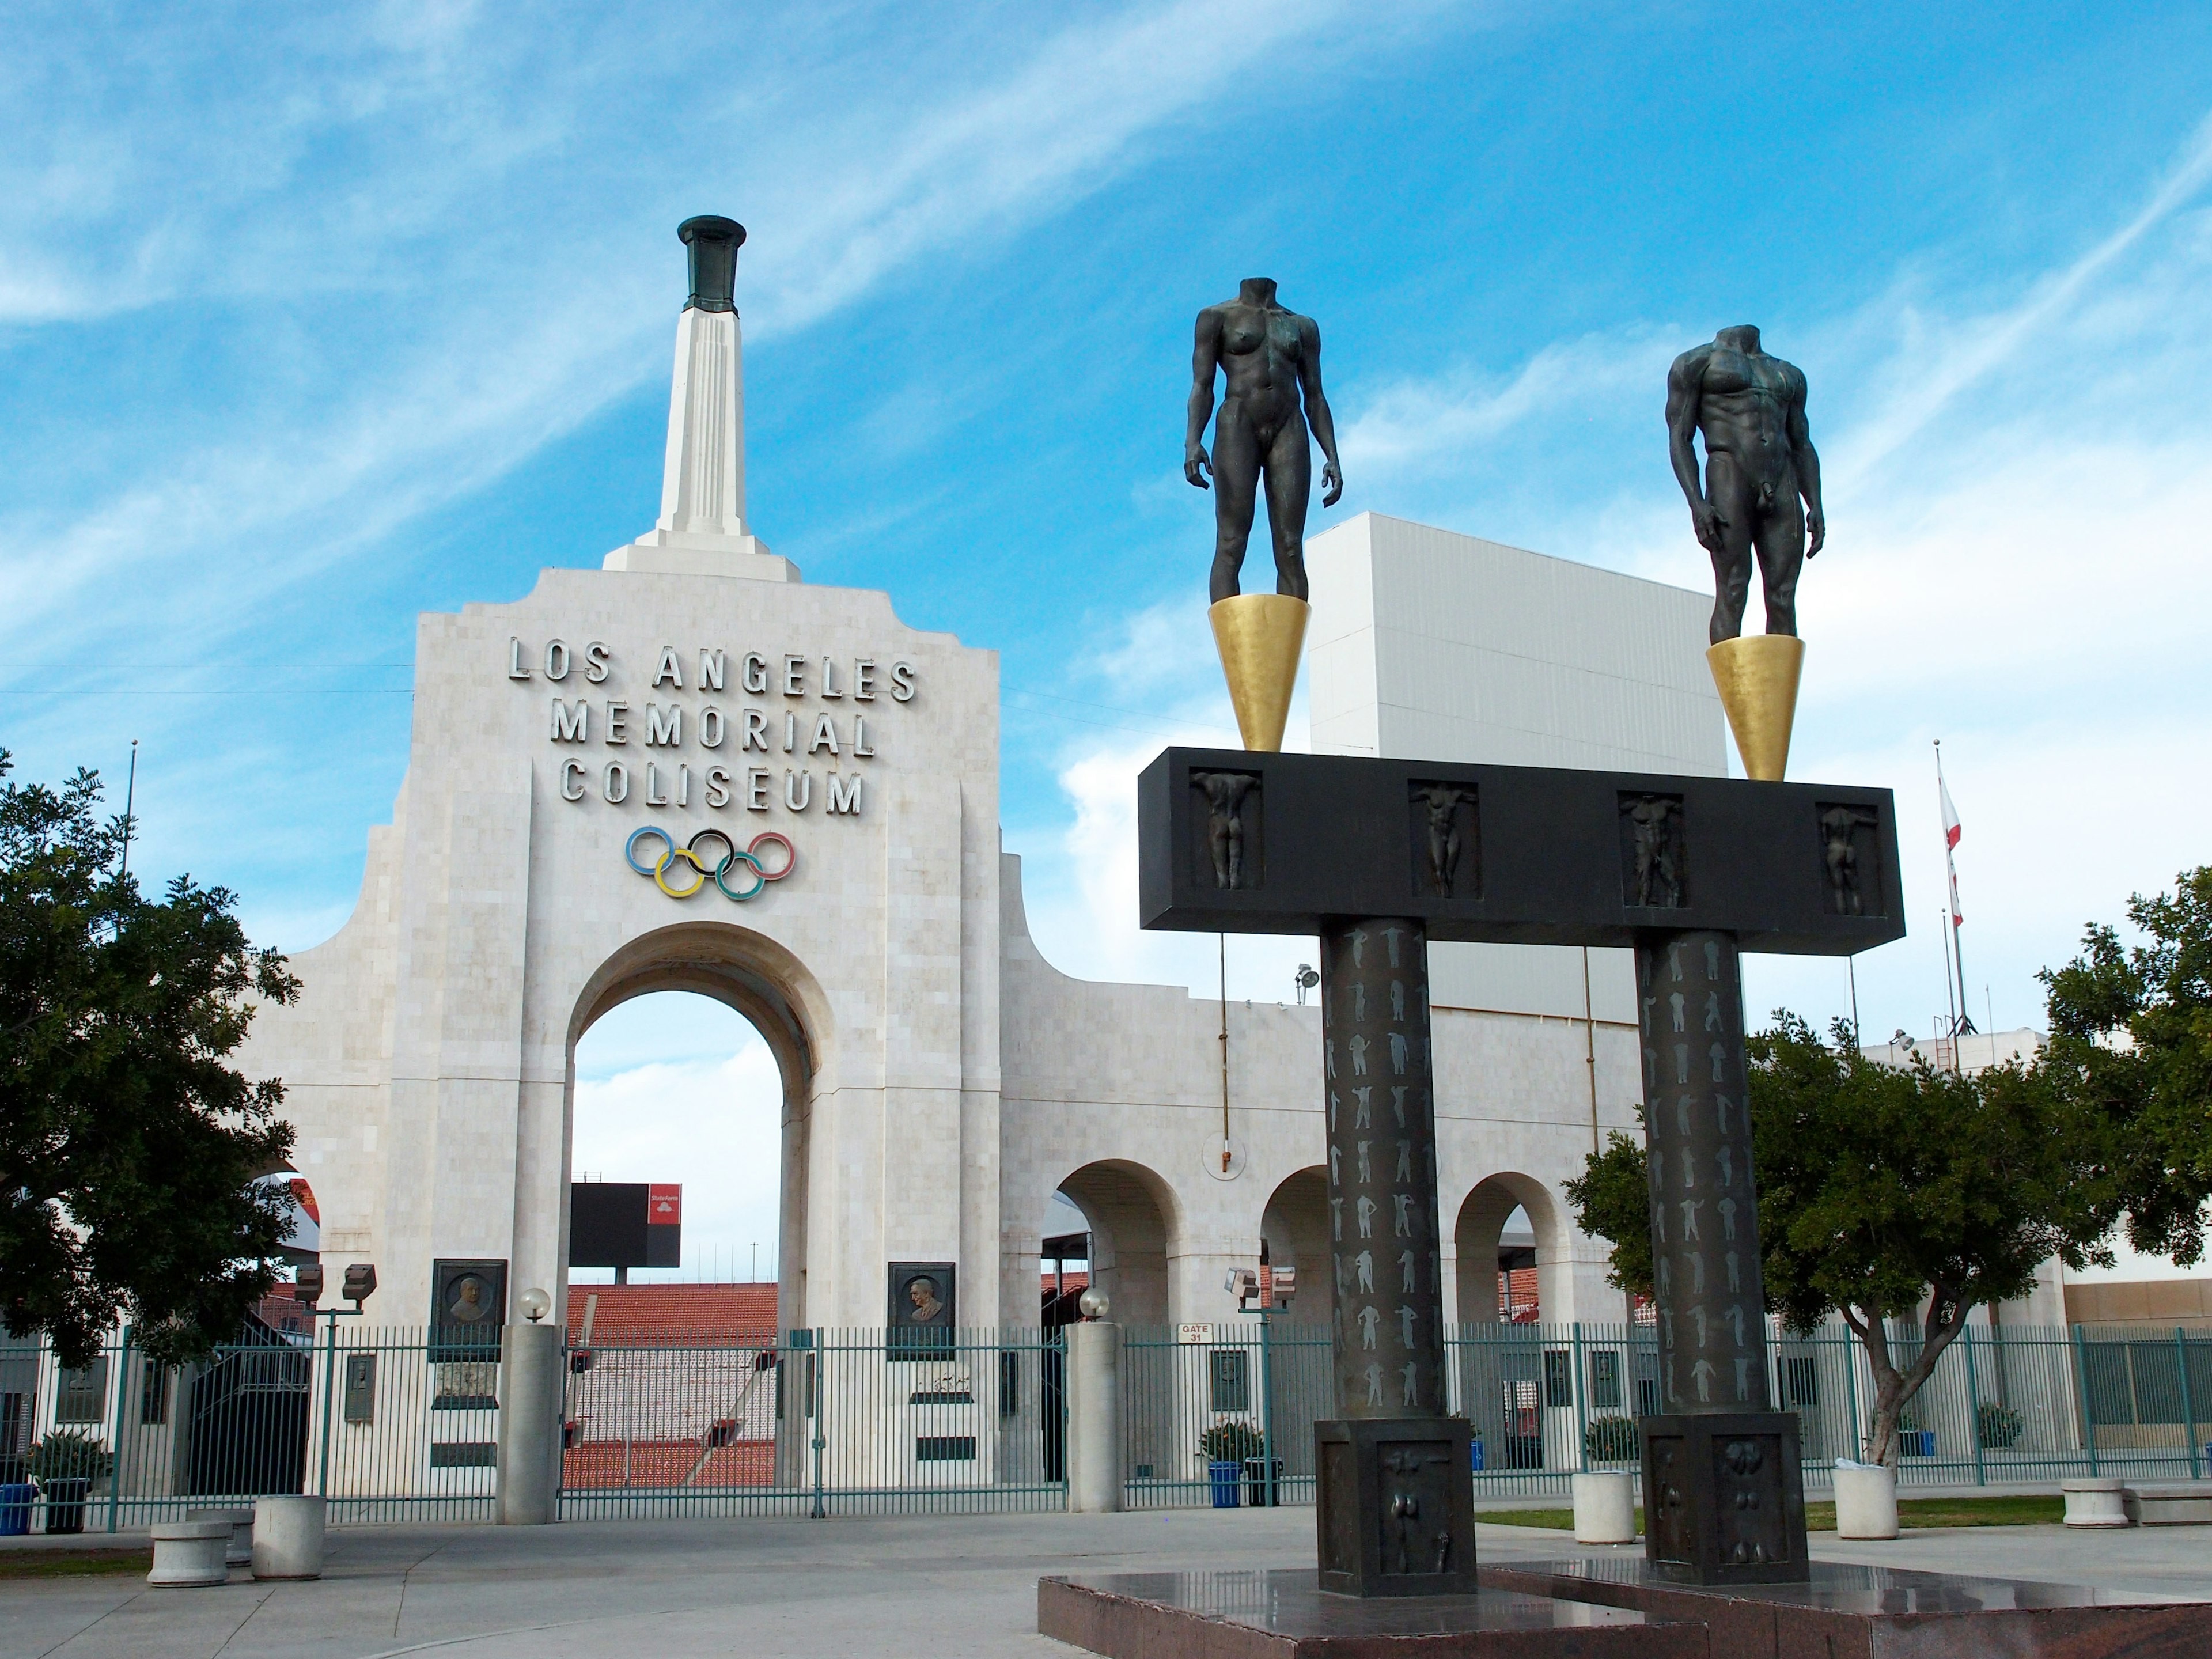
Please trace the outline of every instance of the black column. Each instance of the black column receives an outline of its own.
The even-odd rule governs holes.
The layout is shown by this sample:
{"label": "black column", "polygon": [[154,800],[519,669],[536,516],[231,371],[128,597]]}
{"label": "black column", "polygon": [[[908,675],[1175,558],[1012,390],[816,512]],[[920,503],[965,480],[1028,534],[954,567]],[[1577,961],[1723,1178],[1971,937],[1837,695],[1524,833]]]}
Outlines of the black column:
{"label": "black column", "polygon": [[1347,1419],[1434,1416],[1445,1402],[1434,1115],[1425,933],[1417,921],[1388,919],[1345,924],[1322,940],[1324,1073],[1328,1106],[1328,1190],[1335,1282],[1335,1397],[1338,1414]]}
{"label": "black column", "polygon": [[1802,1581],[1808,1575],[1796,1419],[1771,1409],[1737,940],[1726,932],[1698,931],[1646,935],[1637,949],[1662,1414],[1639,1419],[1647,1510],[1647,1557],[1664,1576],[1696,1583]]}
{"label": "black column", "polygon": [[1471,1593],[1475,1583],[1468,1425],[1447,1418],[1433,1089],[1425,932],[1418,921],[1379,917],[1328,924],[1321,935],[1323,1062],[1334,1298],[1335,1419],[1316,1424],[1321,1587],[1339,1593],[1370,1595]]}
{"label": "black column", "polygon": [[1657,937],[1636,951],[1645,1079],[1647,1139],[1662,1411],[1694,1413],[1766,1410],[1768,1365],[1745,1067],[1741,991],[1735,940],[1725,933],[1698,932]]}

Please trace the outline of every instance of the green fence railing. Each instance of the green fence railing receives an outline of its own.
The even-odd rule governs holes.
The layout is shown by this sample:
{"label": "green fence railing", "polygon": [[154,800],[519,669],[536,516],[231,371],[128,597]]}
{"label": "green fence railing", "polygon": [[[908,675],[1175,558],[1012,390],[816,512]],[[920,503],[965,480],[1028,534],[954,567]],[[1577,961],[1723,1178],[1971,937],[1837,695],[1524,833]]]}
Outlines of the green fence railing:
{"label": "green fence railing", "polygon": [[[749,1338],[579,1345],[567,1354],[562,1511],[564,1517],[770,1514],[800,1516],[1060,1509],[1065,1503],[1066,1443],[1062,1334],[1030,1328],[934,1333],[919,1347],[874,1330],[802,1329]],[[461,1346],[422,1329],[378,1329],[327,1315],[307,1330],[266,1331],[183,1368],[154,1364],[124,1329],[82,1370],[63,1370],[38,1343],[0,1343],[0,1486],[17,1480],[32,1443],[58,1431],[97,1444],[90,1473],[40,1494],[35,1525],[110,1531],[281,1492],[327,1494],[332,1522],[490,1519],[494,1508],[501,1371],[496,1348]],[[2163,1327],[1973,1327],[1946,1350],[1903,1423],[1899,1474],[1905,1487],[2045,1484],[2079,1473],[2183,1480],[2212,1474],[2212,1332]],[[1314,1423],[1332,1412],[1329,1328],[1278,1312],[1177,1327],[1125,1328],[1121,1389],[1127,1502],[1136,1508],[1311,1501]],[[1638,1468],[1634,1418],[1657,1410],[1656,1337],[1644,1325],[1486,1323],[1458,1327],[1448,1335],[1449,1410],[1468,1420],[1479,1500],[1563,1495],[1577,1470]],[[1832,1326],[1806,1336],[1771,1331],[1773,1402],[1797,1415],[1808,1487],[1829,1487],[1835,1459],[1861,1455],[1873,1394],[1863,1350],[1849,1332]],[[1218,1475],[1204,1437],[1226,1425],[1240,1455]],[[1915,1339],[1900,1331],[1893,1346],[1903,1364]]]}

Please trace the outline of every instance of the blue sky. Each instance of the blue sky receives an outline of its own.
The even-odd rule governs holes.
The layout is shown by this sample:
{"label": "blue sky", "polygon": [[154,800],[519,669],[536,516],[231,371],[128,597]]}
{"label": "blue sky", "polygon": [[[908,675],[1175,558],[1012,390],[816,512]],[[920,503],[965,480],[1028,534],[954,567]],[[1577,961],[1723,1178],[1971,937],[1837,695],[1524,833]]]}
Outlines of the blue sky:
{"label": "blue sky", "polygon": [[[742,219],[750,518],[812,580],[890,589],[904,619],[1003,653],[1006,841],[1028,860],[1032,917],[1048,956],[1073,972],[1200,979],[1211,969],[1179,942],[1139,939],[1095,860],[1120,830],[1133,763],[1164,739],[1229,724],[1199,624],[1210,514],[1178,470],[1191,315],[1262,271],[1322,325],[1348,489],[1316,529],[1369,508],[1698,587],[1709,580],[1667,465],[1659,413],[1666,361],[1725,323],[1752,320],[1809,376],[1832,529],[1801,595],[1811,653],[1793,773],[1892,784],[1905,817],[1913,936],[1860,964],[1865,1026],[1925,1031],[1942,1004],[1930,738],[1942,736],[1960,809],[1972,1012],[2008,1027],[2040,1017],[2034,969],[2069,955],[2082,924],[2209,857],[2203,654],[2212,507],[2212,15],[2200,7],[1764,8],[1187,3],[1114,7],[377,5],[335,9],[17,6],[0,37],[0,736],[25,778],[95,765],[118,785],[131,738],[142,739],[140,867],[230,884],[258,937],[296,949],[341,923],[404,769],[415,614],[525,593],[543,565],[594,565],[656,512],[682,216],[714,210]],[[1751,995],[1823,1018],[1846,1006],[1833,964],[1762,963]],[[720,1055],[608,1038],[588,1073]],[[1231,952],[1238,990],[1285,995],[1279,951]]]}

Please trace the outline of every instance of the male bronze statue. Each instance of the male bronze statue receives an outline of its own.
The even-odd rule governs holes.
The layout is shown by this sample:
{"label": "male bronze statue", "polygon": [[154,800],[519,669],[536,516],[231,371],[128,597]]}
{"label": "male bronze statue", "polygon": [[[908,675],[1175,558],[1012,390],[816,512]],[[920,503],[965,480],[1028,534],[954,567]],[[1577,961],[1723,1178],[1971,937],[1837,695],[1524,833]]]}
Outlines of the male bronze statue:
{"label": "male bronze statue", "polygon": [[[1716,644],[1741,635],[1754,550],[1765,588],[1766,633],[1796,635],[1795,593],[1803,560],[1818,554],[1826,540],[1819,461],[1809,436],[1806,416],[1807,384],[1800,368],[1763,352],[1755,325],[1722,328],[1711,342],[1680,355],[1668,371],[1667,413],[1673,469],[1691,507],[1696,538],[1711,554],[1717,587],[1710,640]],[[1703,434],[1706,475],[1701,489],[1693,434]]]}
{"label": "male bronze statue", "polygon": [[[1248,277],[1236,299],[1205,308],[1197,318],[1187,428],[1185,473],[1189,483],[1205,489],[1210,469],[1216,485],[1217,541],[1209,586],[1210,602],[1236,595],[1263,475],[1276,565],[1278,592],[1304,600],[1309,593],[1302,545],[1311,483],[1310,442],[1318,441],[1325,458],[1323,507],[1334,506],[1343,489],[1331,412],[1322,386],[1318,325],[1277,303],[1274,280]],[[1211,459],[1202,441],[1213,402],[1216,368],[1226,376]]]}

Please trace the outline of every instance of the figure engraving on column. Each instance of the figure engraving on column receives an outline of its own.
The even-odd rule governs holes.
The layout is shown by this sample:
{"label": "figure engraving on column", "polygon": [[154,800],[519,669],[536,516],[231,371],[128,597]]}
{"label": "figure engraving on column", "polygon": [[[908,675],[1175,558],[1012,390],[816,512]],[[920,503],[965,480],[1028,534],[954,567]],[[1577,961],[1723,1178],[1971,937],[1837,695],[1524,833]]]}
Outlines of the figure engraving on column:
{"label": "figure engraving on column", "polygon": [[1358,1180],[1364,1184],[1372,1181],[1370,1155],[1370,1141],[1361,1140],[1356,1143],[1356,1152],[1358,1168]]}
{"label": "figure engraving on column", "polygon": [[1726,1066],[1729,1056],[1727,1047],[1723,1043],[1717,1042],[1710,1047],[1709,1055],[1711,1064],[1711,1081],[1721,1082],[1728,1080],[1727,1077]]}
{"label": "figure engraving on column", "polygon": [[1686,1031],[1686,998],[1682,993],[1676,992],[1670,994],[1668,1000],[1671,1009],[1673,1030],[1678,1034]]}
{"label": "figure engraving on column", "polygon": [[1363,929],[1355,929],[1349,933],[1348,937],[1351,945],[1354,969],[1364,967],[1364,948],[1367,935]]}
{"label": "figure engraving on column", "polygon": [[1417,1259],[1415,1251],[1410,1248],[1401,1252],[1400,1259],[1401,1282],[1401,1292],[1411,1293],[1418,1291],[1417,1274]]}
{"label": "figure engraving on column", "polygon": [[1352,1059],[1353,1075],[1366,1075],[1367,1070],[1364,1056],[1370,1043],[1363,1035],[1356,1033],[1349,1039],[1346,1047]]}
{"label": "figure engraving on column", "polygon": [[1340,1102],[1337,1093],[1332,1090],[1328,1096],[1328,1133],[1334,1136],[1337,1128],[1338,1116]]}
{"label": "figure engraving on column", "polygon": [[1753,1362],[1749,1357],[1739,1356],[1735,1360],[1736,1383],[1736,1398],[1741,1403],[1750,1400],[1749,1384],[1749,1374]]}
{"label": "figure engraving on column", "polygon": [[1408,1182],[1413,1179],[1413,1156],[1414,1143],[1410,1139],[1401,1139],[1397,1141],[1398,1158],[1395,1180]]}
{"label": "figure engraving on column", "polygon": [[1360,1294],[1374,1294],[1374,1288],[1372,1273],[1373,1256],[1371,1250],[1362,1250],[1355,1259],[1358,1288]]}
{"label": "figure engraving on column", "polygon": [[1364,1021],[1366,1018],[1365,1006],[1366,988],[1364,981],[1355,981],[1351,984],[1353,1003],[1353,1018],[1357,1021]]}
{"label": "figure engraving on column", "polygon": [[1716,1154],[1721,1174],[1722,1185],[1726,1188],[1733,1185],[1733,1152],[1731,1148],[1724,1145],[1717,1149]]}
{"label": "figure engraving on column", "polygon": [[1668,1261],[1663,1256],[1655,1258],[1655,1272],[1657,1292],[1663,1297],[1670,1292],[1672,1277]]}
{"label": "figure engraving on column", "polygon": [[1730,1306],[1726,1316],[1733,1328],[1735,1343],[1740,1346],[1745,1343],[1745,1316],[1743,1308],[1740,1303]]}
{"label": "figure engraving on column", "polygon": [[[1740,1293],[1741,1289],[1739,1267],[1739,1254],[1735,1251],[1725,1252],[1724,1261],[1727,1273],[1729,1291],[1732,1293]],[[1724,1221],[1732,1221],[1732,1211],[1730,1216],[1724,1218]]]}
{"label": "figure engraving on column", "polygon": [[1717,1373],[1717,1370],[1709,1359],[1699,1358],[1692,1367],[1700,1403],[1711,1401],[1711,1386],[1712,1379]]}
{"label": "figure engraving on column", "polygon": [[1717,1207],[1723,1221],[1724,1241],[1734,1241],[1736,1236],[1735,1221],[1737,1206],[1733,1198],[1724,1197],[1719,1200]]}
{"label": "figure engraving on column", "polygon": [[1684,1095],[1678,1097],[1677,1112],[1678,1130],[1686,1138],[1692,1133],[1691,1122],[1691,1112],[1696,1102],[1695,1095]]}
{"label": "figure engraving on column", "polygon": [[1356,1105],[1354,1124],[1354,1129],[1371,1127],[1371,1096],[1373,1085],[1354,1088]]}
{"label": "figure engraving on column", "polygon": [[[1185,472],[1188,483],[1203,489],[1214,478],[1217,539],[1208,590],[1212,602],[1238,594],[1240,574],[1263,483],[1279,593],[1304,599],[1309,595],[1303,543],[1311,482],[1311,443],[1318,442],[1324,458],[1322,506],[1334,507],[1344,489],[1331,411],[1322,388],[1317,324],[1279,305],[1273,278],[1244,278],[1236,298],[1206,307],[1197,316],[1187,422]],[[1225,380],[1218,417],[1212,405],[1217,370]],[[1214,446],[1210,458],[1203,441],[1209,416],[1214,419]]]}
{"label": "figure engraving on column", "polygon": [[1356,1207],[1358,1232],[1362,1240],[1372,1237],[1371,1227],[1372,1218],[1379,1207],[1372,1199],[1362,1194],[1358,1199]]}
{"label": "figure engraving on column", "polygon": [[1704,942],[1704,953],[1706,964],[1706,976],[1709,981],[1718,981],[1721,976],[1720,946],[1717,941],[1709,939]]}
{"label": "figure engraving on column", "polygon": [[1396,1210],[1395,1237],[1413,1237],[1413,1200],[1410,1194],[1400,1193],[1394,1195]]}
{"label": "figure engraving on column", "polygon": [[1693,1188],[1696,1183],[1692,1149],[1686,1146],[1680,1149],[1683,1185],[1686,1188]]}
{"label": "figure engraving on column", "polygon": [[1341,1147],[1332,1145],[1329,1149],[1329,1180],[1332,1186],[1340,1185],[1340,1170]]}
{"label": "figure engraving on column", "polygon": [[1365,1368],[1364,1374],[1368,1387],[1366,1405],[1379,1407],[1383,1404],[1382,1393],[1382,1372],[1380,1364],[1371,1364]]}
{"label": "figure engraving on column", "polygon": [[1224,771],[1194,771],[1189,775],[1192,785],[1204,794],[1207,806],[1206,831],[1216,888],[1238,890],[1245,887],[1243,866],[1245,833],[1244,813],[1248,799],[1256,793],[1260,781],[1256,774]]}
{"label": "figure engraving on column", "polygon": [[1335,1044],[1333,1039],[1324,1038],[1325,1073],[1328,1078],[1333,1079],[1337,1076],[1335,1055]]}
{"label": "figure engraving on column", "polygon": [[1725,1034],[1727,1029],[1717,992],[1709,992],[1706,1000],[1704,1029],[1707,1031]]}
{"label": "figure engraving on column", "polygon": [[1391,1018],[1394,1023],[1401,1023],[1406,1019],[1404,988],[1402,981],[1393,980],[1390,984]]}
{"label": "figure engraving on column", "polygon": [[1830,908],[1835,915],[1863,915],[1863,900],[1860,888],[1857,839],[1861,829],[1872,830],[1879,823],[1876,815],[1867,809],[1843,805],[1827,806],[1820,815]]}
{"label": "figure engraving on column", "polygon": [[1701,1296],[1705,1293],[1705,1274],[1701,1254],[1692,1253],[1688,1259],[1692,1273],[1691,1294]]}
{"label": "figure engraving on column", "polygon": [[1407,1127],[1406,1109],[1406,1098],[1408,1085],[1391,1085],[1392,1105],[1397,1126],[1401,1128]]}
{"label": "figure engraving on column", "polygon": [[1462,809],[1475,805],[1475,792],[1461,787],[1433,782],[1414,785],[1413,794],[1426,808],[1426,845],[1429,882],[1434,895],[1453,896],[1466,840],[1461,824]]}
{"label": "figure engraving on column", "polygon": [[1408,1054],[1408,1046],[1406,1036],[1394,1030],[1389,1034],[1389,1043],[1393,1075],[1405,1075]]}
{"label": "figure engraving on column", "polygon": [[1729,1127],[1729,1114],[1732,1103],[1729,1097],[1724,1094],[1716,1094],[1716,1100],[1719,1133],[1724,1136],[1731,1133]]}
{"label": "figure engraving on column", "polygon": [[1419,1405],[1417,1381],[1419,1370],[1418,1362],[1409,1361],[1401,1369],[1402,1404],[1409,1407]]}
{"label": "figure engraving on column", "polygon": [[1405,935],[1405,930],[1395,927],[1383,929],[1388,945],[1389,956],[1389,965],[1394,969],[1401,966],[1400,941]]}
{"label": "figure engraving on column", "polygon": [[1687,1084],[1690,1080],[1688,1073],[1689,1064],[1689,1047],[1686,1044],[1678,1044],[1674,1046],[1678,1075],[1676,1080],[1677,1084]]}
{"label": "figure engraving on column", "polygon": [[1686,1243],[1700,1239],[1697,1222],[1697,1212],[1705,1201],[1701,1200],[1686,1200],[1679,1201],[1684,1221],[1683,1232],[1683,1242]]}
{"label": "figure engraving on column", "polygon": [[[1680,908],[1683,902],[1680,847],[1680,803],[1679,798],[1659,794],[1623,793],[1620,807],[1628,827],[1630,860],[1629,904],[1644,908]],[[1679,957],[1669,954],[1674,979],[1682,979]]]}
{"label": "figure engraving on column", "polygon": [[[1668,372],[1666,410],[1672,467],[1691,509],[1695,538],[1711,555],[1717,589],[1709,637],[1713,644],[1741,635],[1755,553],[1764,586],[1766,633],[1796,635],[1796,591],[1803,562],[1819,552],[1826,539],[1819,459],[1808,435],[1806,378],[1798,368],[1764,352],[1756,325],[1721,328],[1711,341],[1678,356]],[[1706,465],[1700,487],[1695,438],[1704,438]]]}
{"label": "figure engraving on column", "polygon": [[1697,1326],[1697,1345],[1701,1350],[1708,1346],[1708,1317],[1706,1310],[1702,1304],[1693,1304],[1689,1310]]}
{"label": "figure engraving on column", "polygon": [[1410,1352],[1415,1346],[1416,1309],[1402,1304],[1395,1310],[1401,1328],[1401,1346]]}
{"label": "figure engraving on column", "polygon": [[1328,1200],[1332,1215],[1333,1238],[1340,1242],[1343,1239],[1342,1229],[1343,1198],[1333,1197]]}
{"label": "figure engraving on column", "polygon": [[1370,1304],[1361,1308],[1357,1316],[1361,1335],[1362,1349],[1373,1350],[1377,1346],[1376,1334],[1381,1316],[1377,1310]]}

